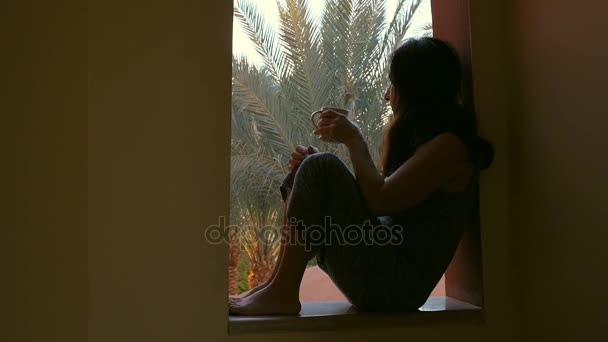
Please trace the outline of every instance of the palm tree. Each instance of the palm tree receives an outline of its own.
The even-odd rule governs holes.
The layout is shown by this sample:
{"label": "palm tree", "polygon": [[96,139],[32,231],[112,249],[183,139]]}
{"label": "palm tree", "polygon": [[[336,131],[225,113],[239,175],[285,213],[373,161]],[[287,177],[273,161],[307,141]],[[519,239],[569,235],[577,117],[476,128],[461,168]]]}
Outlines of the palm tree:
{"label": "palm tree", "polygon": [[[370,145],[370,150],[376,160],[383,129],[389,115],[389,107],[380,100],[388,84],[388,62],[390,55],[403,40],[411,25],[413,16],[423,0],[399,0],[395,12],[387,23],[385,0],[326,0],[323,14],[318,18],[311,15],[308,0],[291,0],[277,1],[280,24],[276,33],[251,0],[236,0],[233,15],[255,47],[264,62],[261,66],[252,65],[245,59],[233,58],[232,85],[233,89],[232,110],[231,203],[231,223],[248,232],[255,228],[274,226],[278,235],[281,212],[281,199],[278,188],[287,171],[286,164],[295,144],[316,145],[322,150],[333,152],[347,162],[346,151],[342,145],[322,143],[311,135],[313,128],[309,120],[310,113],[323,106],[336,106],[348,109],[359,124]],[[269,275],[275,261],[277,248],[242,239],[250,261],[252,285]],[[231,244],[231,256],[237,256],[238,244]]]}

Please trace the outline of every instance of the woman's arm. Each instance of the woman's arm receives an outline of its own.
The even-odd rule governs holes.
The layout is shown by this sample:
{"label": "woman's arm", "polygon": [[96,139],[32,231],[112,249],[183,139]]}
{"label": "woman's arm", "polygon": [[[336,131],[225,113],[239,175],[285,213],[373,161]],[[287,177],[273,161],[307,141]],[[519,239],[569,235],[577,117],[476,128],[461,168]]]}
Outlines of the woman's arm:
{"label": "woman's arm", "polygon": [[409,159],[389,177],[385,178],[379,173],[373,162],[366,142],[360,134],[345,142],[349,150],[355,173],[369,210],[376,215],[391,214],[408,208],[420,202],[436,191],[444,187],[453,179],[464,162],[465,156],[465,146],[458,137],[450,133],[443,133],[420,147],[413,156]]}
{"label": "woman's arm", "polygon": [[374,214],[379,215],[380,203],[381,190],[385,184],[385,180],[376,167],[369,152],[368,144],[362,135],[360,133],[352,139],[344,142],[348,149],[357,180],[365,198],[368,209]]}
{"label": "woman's arm", "polygon": [[348,147],[355,174],[369,210],[376,215],[391,214],[411,207],[447,185],[456,177],[465,164],[465,146],[457,136],[451,133],[443,133],[418,148],[414,155],[396,170],[390,177],[384,178],[378,171],[372,160],[367,144],[361,133],[360,129],[344,115],[331,110],[327,110],[321,113],[318,126],[314,133],[323,141],[344,143]]}

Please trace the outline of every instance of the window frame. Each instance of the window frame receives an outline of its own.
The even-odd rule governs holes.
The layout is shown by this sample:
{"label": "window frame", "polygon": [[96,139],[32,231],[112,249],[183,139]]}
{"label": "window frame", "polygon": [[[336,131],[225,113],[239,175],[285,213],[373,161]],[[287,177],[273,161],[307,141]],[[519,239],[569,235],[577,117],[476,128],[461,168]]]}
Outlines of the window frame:
{"label": "window frame", "polygon": [[[255,316],[247,317],[229,316],[228,327],[228,334],[264,333],[271,331],[314,331],[395,326],[401,326],[405,323],[414,324],[467,322],[477,324],[484,322],[483,297],[483,285],[479,196],[479,187],[477,187],[476,206],[476,221],[471,227],[467,227],[455,254],[445,274],[445,285],[446,297],[432,297],[418,313],[407,315],[378,315],[355,314],[344,310],[345,302],[326,302],[309,305],[308,311],[298,316]],[[470,6],[469,0],[431,0],[431,7],[433,23],[433,35],[451,44],[460,56],[463,66],[463,100],[465,107],[474,108],[471,39]],[[385,322],[379,323],[379,317]]]}
{"label": "window frame", "polygon": [[[446,296],[481,307],[483,306],[483,282],[481,245],[479,188],[476,188],[476,221],[473,226],[467,228],[456,252],[445,274]],[[469,0],[431,0],[434,37],[444,40],[451,44],[458,53],[463,65],[463,102],[465,106],[474,109],[474,99],[472,69],[471,31],[470,24],[470,7]]]}

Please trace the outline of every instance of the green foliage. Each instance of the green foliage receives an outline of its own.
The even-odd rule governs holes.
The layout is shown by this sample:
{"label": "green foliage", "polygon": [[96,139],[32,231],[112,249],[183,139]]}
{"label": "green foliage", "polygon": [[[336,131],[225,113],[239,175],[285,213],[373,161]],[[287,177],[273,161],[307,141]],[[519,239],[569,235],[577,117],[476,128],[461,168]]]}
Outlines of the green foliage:
{"label": "green foliage", "polygon": [[311,267],[319,265],[318,264],[316,256],[315,258],[313,258],[307,263],[307,267]]}
{"label": "green foliage", "polygon": [[238,276],[238,278],[239,294],[249,290],[248,276],[249,270],[249,261],[248,257],[244,254],[241,258],[237,266]]}
{"label": "green foliage", "polygon": [[246,59],[233,59],[232,85],[233,89],[232,112],[231,201],[231,224],[246,227],[277,224],[276,219],[282,215],[282,203],[278,187],[287,172],[287,162],[295,144],[314,145],[321,150],[335,153],[348,164],[347,152],[342,145],[322,143],[312,135],[313,127],[309,119],[309,114],[323,106],[338,106],[349,110],[367,138],[373,157],[377,159],[383,128],[389,116],[389,107],[381,100],[388,85],[388,61],[391,53],[403,40],[411,25],[412,19],[422,0],[399,0],[397,8],[387,25],[385,0],[326,0],[324,10],[320,18],[314,18],[311,13],[308,0],[289,0],[277,1],[280,24],[276,33],[252,0],[235,0],[234,16],[264,61],[262,66],[251,65]]}

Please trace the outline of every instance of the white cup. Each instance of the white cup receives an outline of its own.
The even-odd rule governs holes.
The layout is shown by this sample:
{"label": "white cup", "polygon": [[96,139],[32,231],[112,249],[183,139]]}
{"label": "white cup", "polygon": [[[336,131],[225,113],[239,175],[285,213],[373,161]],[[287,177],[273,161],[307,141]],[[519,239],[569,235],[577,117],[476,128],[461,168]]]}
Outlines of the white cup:
{"label": "white cup", "polygon": [[349,111],[348,110],[336,107],[321,107],[323,108],[314,112],[310,115],[311,121],[315,128],[318,128],[318,125],[316,121],[315,120],[315,116],[326,110],[332,110],[339,113],[344,115],[348,115],[349,113]]}

